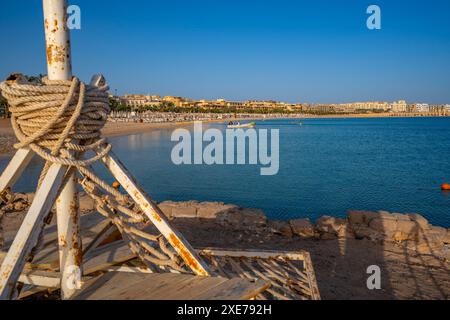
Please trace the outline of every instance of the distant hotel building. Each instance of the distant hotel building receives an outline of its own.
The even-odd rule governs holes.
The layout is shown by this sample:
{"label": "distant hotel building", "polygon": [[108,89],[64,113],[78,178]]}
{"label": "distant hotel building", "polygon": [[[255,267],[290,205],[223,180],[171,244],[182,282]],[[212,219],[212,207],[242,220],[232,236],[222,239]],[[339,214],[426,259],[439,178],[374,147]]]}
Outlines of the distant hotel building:
{"label": "distant hotel building", "polygon": [[432,113],[441,114],[450,113],[450,105],[430,105],[425,103],[413,104],[408,105],[405,100],[401,100],[390,103],[386,102],[361,102],[338,104],[315,104],[311,105],[299,103],[295,104],[266,100],[230,101],[225,99],[209,100],[195,100],[181,97],[169,96],[163,97],[156,95],[128,94],[121,97],[114,97],[119,103],[136,109],[143,108],[147,106],[156,106],[164,103],[169,103],[178,108],[202,108],[206,109],[221,108],[233,108],[237,110],[259,109],[263,112],[270,112],[270,109],[282,109],[287,111],[298,112],[321,113],[321,114],[332,113],[365,113],[376,112],[409,113],[413,112],[420,113]]}
{"label": "distant hotel building", "polygon": [[415,107],[415,111],[418,112],[422,113],[422,112],[426,113],[424,112],[430,112],[430,108],[429,104],[422,103],[420,104],[416,104]]}
{"label": "distant hotel building", "polygon": [[408,111],[408,106],[406,102],[407,101],[401,100],[397,102],[393,102],[391,105],[391,110],[394,112],[399,113],[403,113]]}
{"label": "distant hotel building", "polygon": [[143,107],[145,106],[158,104],[161,102],[161,98],[159,96],[153,95],[144,95],[134,94],[130,94],[118,98],[119,102],[124,105],[134,107]]}

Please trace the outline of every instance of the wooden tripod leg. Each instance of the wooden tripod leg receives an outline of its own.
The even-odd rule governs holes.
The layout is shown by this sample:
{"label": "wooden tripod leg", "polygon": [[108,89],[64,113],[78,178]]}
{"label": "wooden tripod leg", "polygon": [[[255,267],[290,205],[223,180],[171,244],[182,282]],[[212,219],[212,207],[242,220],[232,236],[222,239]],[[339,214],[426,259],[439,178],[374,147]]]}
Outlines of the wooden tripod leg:
{"label": "wooden tripod leg", "polygon": [[105,165],[116,179],[138,205],[145,214],[172,246],[182,258],[191,270],[198,275],[205,276],[209,275],[208,267],[198,255],[196,252],[182,235],[172,227],[164,214],[145,192],[120,161],[111,151],[109,155],[105,156],[102,160]]}
{"label": "wooden tripod leg", "polygon": [[17,180],[21,175],[31,160],[34,155],[33,151],[29,149],[19,149],[4,171],[0,177],[0,192],[9,187],[11,187],[15,184]]}
{"label": "wooden tripod leg", "polygon": [[45,217],[52,207],[55,201],[67,170],[67,167],[57,164],[53,164],[49,169],[40,187],[37,191],[33,202],[16,236],[0,269],[0,299],[5,300],[10,299],[14,290],[17,281],[24,267],[26,260],[32,249],[37,243],[40,232],[44,225],[44,221]]}

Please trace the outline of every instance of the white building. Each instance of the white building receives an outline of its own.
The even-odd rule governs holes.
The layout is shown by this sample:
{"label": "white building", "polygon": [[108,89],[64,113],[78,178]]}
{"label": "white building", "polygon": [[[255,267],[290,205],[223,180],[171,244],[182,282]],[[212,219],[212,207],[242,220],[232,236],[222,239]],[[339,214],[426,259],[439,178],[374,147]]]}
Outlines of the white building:
{"label": "white building", "polygon": [[134,94],[130,94],[119,98],[120,102],[125,105],[133,107],[141,107],[158,104],[161,102],[161,98],[159,96],[143,95]]}
{"label": "white building", "polygon": [[430,112],[430,108],[429,104],[421,103],[423,104],[416,104],[416,107],[415,108],[417,112]]}
{"label": "white building", "polygon": [[407,105],[406,101],[402,100],[398,101],[391,104],[391,108],[393,112],[399,112],[399,113],[403,112],[407,112]]}

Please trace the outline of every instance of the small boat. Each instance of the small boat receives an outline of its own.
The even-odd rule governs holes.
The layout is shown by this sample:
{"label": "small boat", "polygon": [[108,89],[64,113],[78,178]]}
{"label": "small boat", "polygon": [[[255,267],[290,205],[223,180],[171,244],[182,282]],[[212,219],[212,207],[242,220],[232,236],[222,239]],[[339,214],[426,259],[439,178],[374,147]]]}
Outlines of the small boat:
{"label": "small boat", "polygon": [[230,122],[227,127],[227,128],[231,129],[246,128],[253,128],[257,125],[256,124],[255,122],[241,124],[238,122]]}

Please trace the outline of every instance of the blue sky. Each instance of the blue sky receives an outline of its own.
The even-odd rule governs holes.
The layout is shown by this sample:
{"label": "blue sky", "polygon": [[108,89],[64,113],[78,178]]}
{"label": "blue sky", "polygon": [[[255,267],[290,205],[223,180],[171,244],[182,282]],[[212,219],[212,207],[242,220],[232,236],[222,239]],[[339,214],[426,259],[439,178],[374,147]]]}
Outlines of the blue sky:
{"label": "blue sky", "polygon": [[[120,93],[145,93],[213,99],[224,98],[231,100],[258,99],[273,99],[290,102],[324,103],[377,100],[386,101],[405,99],[410,102],[450,103],[450,0],[372,0],[259,1],[185,0],[150,1],[146,0],[70,0],[71,4],[80,5],[82,12],[82,29],[72,31],[73,61],[74,73],[87,82],[93,73],[104,73],[113,89]],[[42,9],[41,0],[3,1],[0,5],[0,34],[2,41],[0,53],[0,77],[4,79],[11,71],[32,74],[46,73]],[[371,31],[366,28],[366,8],[372,4],[380,5],[382,12],[382,30]]]}

